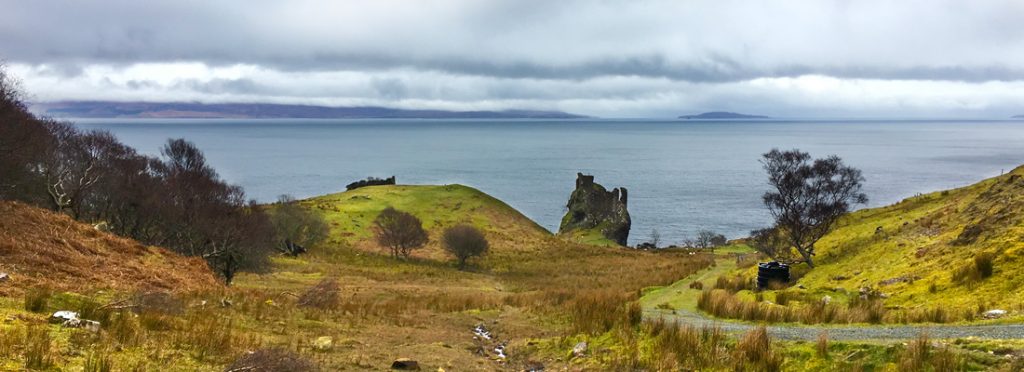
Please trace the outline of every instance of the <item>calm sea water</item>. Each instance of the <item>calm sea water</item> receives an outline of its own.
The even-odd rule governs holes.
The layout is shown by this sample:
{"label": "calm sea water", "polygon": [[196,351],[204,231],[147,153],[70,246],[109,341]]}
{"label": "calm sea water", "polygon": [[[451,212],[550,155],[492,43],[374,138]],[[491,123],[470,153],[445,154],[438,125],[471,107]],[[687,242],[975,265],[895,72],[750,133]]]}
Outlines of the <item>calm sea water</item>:
{"label": "calm sea water", "polygon": [[765,177],[757,159],[770,148],[798,148],[818,157],[835,154],[864,172],[871,207],[889,204],[914,194],[967,185],[1024,164],[1024,123],[1009,121],[814,121],[718,122],[619,120],[526,121],[464,120],[127,120],[78,120],[82,128],[109,130],[126,143],[153,156],[168,138],[184,138],[198,144],[224,179],[243,186],[251,198],[270,202],[283,193],[302,198],[341,191],[347,183],[370,176],[383,177],[395,175],[401,184],[468,184],[503,200],[547,228],[556,231],[577,172],[595,174],[597,182],[609,188],[623,186],[629,189],[629,208],[633,221],[630,242],[645,241],[656,228],[666,243],[678,242],[703,227],[737,238],[768,224],[769,217],[759,198],[766,189]]}

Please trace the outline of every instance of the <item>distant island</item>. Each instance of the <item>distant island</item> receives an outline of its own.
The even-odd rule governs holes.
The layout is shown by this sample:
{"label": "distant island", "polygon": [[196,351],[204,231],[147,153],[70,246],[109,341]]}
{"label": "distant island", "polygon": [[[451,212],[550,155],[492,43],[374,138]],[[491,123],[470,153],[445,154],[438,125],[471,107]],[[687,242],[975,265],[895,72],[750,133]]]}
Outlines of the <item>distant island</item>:
{"label": "distant island", "polygon": [[767,116],[751,115],[729,112],[715,111],[713,112],[707,112],[695,115],[685,115],[677,117],[680,119],[771,119]]}
{"label": "distant island", "polygon": [[234,103],[218,104],[158,102],[69,101],[40,103],[32,105],[32,110],[39,114],[56,117],[72,118],[295,118],[328,119],[392,118],[427,119],[570,119],[587,117],[558,111],[516,110],[490,111],[460,111],[399,109],[373,106],[339,107],[304,105]]}
{"label": "distant island", "polygon": [[1024,114],[1020,114],[1022,115],[1015,115],[1010,118],[1014,119],[1024,119]]}

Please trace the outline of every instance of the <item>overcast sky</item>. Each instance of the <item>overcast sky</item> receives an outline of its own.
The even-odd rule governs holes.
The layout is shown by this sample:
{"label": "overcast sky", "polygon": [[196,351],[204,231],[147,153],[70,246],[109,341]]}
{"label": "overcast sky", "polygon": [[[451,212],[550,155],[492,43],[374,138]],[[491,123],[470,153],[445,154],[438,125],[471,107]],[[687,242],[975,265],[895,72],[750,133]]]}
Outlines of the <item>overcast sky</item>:
{"label": "overcast sky", "polygon": [[36,100],[104,100],[301,103],[339,106],[374,105],[405,108],[472,109],[550,109],[606,117],[673,117],[681,114],[720,110],[788,117],[1007,117],[1024,111],[1024,1],[866,0],[832,1],[522,1],[265,1],[261,0],[217,1],[100,1],[0,0],[0,55]]}

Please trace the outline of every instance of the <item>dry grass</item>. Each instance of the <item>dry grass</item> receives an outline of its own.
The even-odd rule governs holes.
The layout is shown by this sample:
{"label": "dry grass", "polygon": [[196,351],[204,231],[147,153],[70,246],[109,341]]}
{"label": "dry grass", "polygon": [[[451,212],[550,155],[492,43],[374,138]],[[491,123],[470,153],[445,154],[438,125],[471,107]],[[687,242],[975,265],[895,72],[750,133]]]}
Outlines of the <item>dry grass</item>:
{"label": "dry grass", "polygon": [[949,345],[935,346],[926,334],[920,334],[917,339],[910,342],[902,352],[898,361],[898,366],[901,371],[922,371],[929,370],[939,372],[947,372],[963,370],[963,362],[960,356],[953,352]]}
{"label": "dry grass", "polygon": [[336,280],[331,278],[327,278],[322,280],[314,286],[307,290],[298,298],[297,302],[298,306],[314,308],[324,310],[328,310],[336,308],[340,302],[340,288]]}
{"label": "dry grass", "polygon": [[144,246],[137,242],[97,230],[89,225],[75,221],[67,216],[15,202],[1,201],[0,206],[0,266],[0,271],[10,273],[12,285],[0,286],[0,295],[16,295],[30,288],[47,287],[57,290],[83,292],[99,289],[131,290],[150,289],[181,291],[204,289],[217,286],[217,282],[204,261],[198,258],[184,258],[161,248]]}
{"label": "dry grass", "polygon": [[735,370],[746,370],[770,372],[781,370],[784,360],[784,356],[773,347],[771,339],[765,327],[761,326],[754,329],[742,336],[737,344],[734,352],[733,363]]}
{"label": "dry grass", "polygon": [[828,303],[822,300],[809,300],[801,298],[799,303],[792,303],[794,294],[784,291],[776,292],[776,304],[745,300],[723,289],[703,290],[697,304],[699,309],[718,317],[751,321],[780,322],[798,322],[808,324],[836,323],[840,324],[859,323],[879,324],[884,323],[945,323],[976,319],[976,313],[971,309],[949,309],[941,307],[932,307],[913,309],[887,309],[880,298],[867,298],[855,297],[846,304]]}
{"label": "dry grass", "polygon": [[301,372],[314,371],[315,369],[313,362],[293,352],[279,348],[265,348],[245,353],[229,365],[225,370],[231,372],[276,372],[280,371]]}

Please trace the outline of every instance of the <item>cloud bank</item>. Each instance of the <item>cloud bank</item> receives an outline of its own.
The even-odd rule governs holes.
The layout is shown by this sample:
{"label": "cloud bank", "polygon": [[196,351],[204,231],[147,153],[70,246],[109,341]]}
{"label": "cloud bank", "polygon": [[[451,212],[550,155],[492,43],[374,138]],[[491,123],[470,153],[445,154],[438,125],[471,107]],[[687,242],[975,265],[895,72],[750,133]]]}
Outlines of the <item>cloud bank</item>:
{"label": "cloud bank", "polygon": [[1017,1],[621,1],[288,1],[42,1],[8,3],[0,16],[0,55],[38,101],[80,99],[298,103],[468,110],[518,108],[553,109],[607,117],[662,117],[708,110],[733,110],[777,116],[918,117],[1003,117],[1024,111],[1024,27],[1020,27],[1024,3]]}

